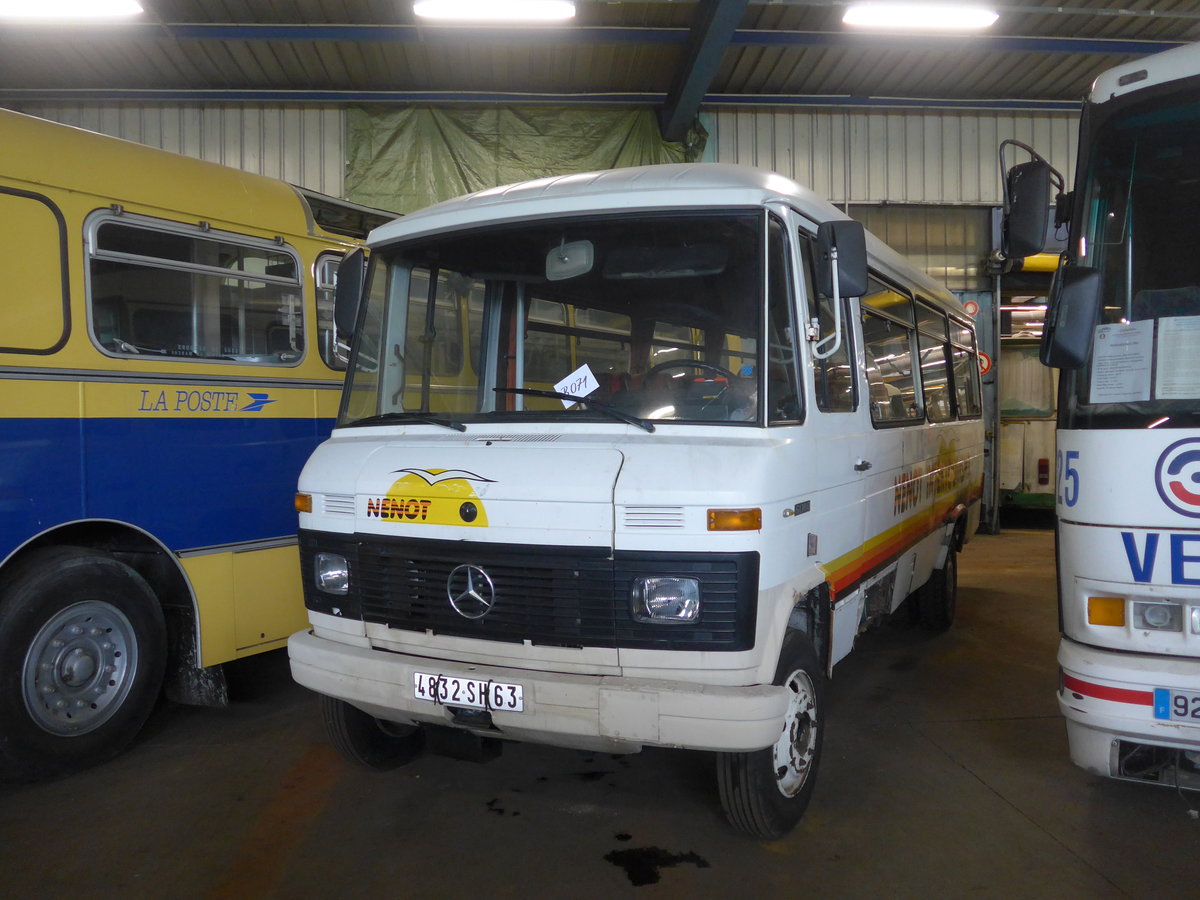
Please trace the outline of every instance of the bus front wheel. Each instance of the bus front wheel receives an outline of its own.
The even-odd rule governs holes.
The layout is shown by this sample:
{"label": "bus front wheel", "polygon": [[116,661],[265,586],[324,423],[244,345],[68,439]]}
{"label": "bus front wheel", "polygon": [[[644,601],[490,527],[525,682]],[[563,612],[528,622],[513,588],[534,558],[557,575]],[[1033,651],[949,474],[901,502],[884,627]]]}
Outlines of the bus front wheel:
{"label": "bus front wheel", "polygon": [[754,837],[771,840],[781,837],[795,826],[808,806],[816,779],[824,732],[824,677],[813,648],[806,635],[793,631],[785,638],[775,681],[789,690],[789,704],[782,732],[773,746],[751,753],[718,753],[718,786],[724,812],[734,827]]}
{"label": "bus front wheel", "polygon": [[62,547],[36,551],[15,564],[0,592],[0,760],[0,774],[6,778],[29,779],[47,777],[81,769],[115,756],[136,736],[154,707],[164,675],[167,635],[161,608],[151,588],[135,570],[113,557],[81,548]]}
{"label": "bus front wheel", "polygon": [[420,752],[423,745],[423,734],[418,726],[389,723],[378,719],[339,699],[321,695],[320,700],[322,718],[328,736],[335,749],[347,760],[361,767],[378,771],[393,769],[412,761]]}

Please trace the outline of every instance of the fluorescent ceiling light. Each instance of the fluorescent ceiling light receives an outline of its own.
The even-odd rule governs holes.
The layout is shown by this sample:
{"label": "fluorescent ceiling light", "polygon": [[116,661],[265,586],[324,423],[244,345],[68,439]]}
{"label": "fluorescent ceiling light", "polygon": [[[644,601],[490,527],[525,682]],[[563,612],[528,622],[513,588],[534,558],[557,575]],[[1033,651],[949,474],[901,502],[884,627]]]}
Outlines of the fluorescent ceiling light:
{"label": "fluorescent ceiling light", "polygon": [[143,12],[142,6],[135,0],[0,0],[0,18],[48,21],[89,20],[130,16]]}
{"label": "fluorescent ceiling light", "polygon": [[982,7],[944,3],[896,3],[872,2],[849,6],[843,17],[843,24],[867,28],[914,31],[943,30],[971,30],[989,27],[998,19],[998,13]]}
{"label": "fluorescent ceiling light", "polygon": [[542,21],[555,21],[573,18],[575,14],[575,4],[570,0],[417,0],[412,7],[418,17],[462,21],[517,22]]}

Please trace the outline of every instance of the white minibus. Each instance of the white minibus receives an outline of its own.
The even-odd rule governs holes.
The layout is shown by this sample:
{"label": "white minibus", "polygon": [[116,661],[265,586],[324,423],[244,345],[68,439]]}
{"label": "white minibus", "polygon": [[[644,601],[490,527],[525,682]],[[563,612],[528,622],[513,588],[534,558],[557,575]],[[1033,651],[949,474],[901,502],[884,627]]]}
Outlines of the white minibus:
{"label": "white minibus", "polygon": [[423,735],[443,745],[449,735],[489,745],[509,738],[621,754],[653,746],[714,751],[721,799],[731,823],[754,836],[777,838],[796,823],[809,801],[821,753],[826,679],[863,630],[891,615],[911,595],[914,615],[934,630],[947,628],[956,612],[956,554],[977,527],[984,450],[973,325],[955,298],[826,202],[784,177],[741,167],[701,164],[628,168],[497,188],[433,206],[373,231],[363,291],[361,263],[351,256],[339,274],[338,329],[353,332],[352,355],[335,430],[304,467],[299,486],[301,564],[311,627],[288,642],[294,678],[320,694],[332,743],[360,764],[384,767],[409,757]]}

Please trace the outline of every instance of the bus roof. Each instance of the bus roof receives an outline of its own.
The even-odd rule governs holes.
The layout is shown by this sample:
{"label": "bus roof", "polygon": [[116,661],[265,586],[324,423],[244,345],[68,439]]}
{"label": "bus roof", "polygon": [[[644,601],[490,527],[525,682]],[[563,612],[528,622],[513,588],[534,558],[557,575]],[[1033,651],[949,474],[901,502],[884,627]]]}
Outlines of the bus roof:
{"label": "bus roof", "polygon": [[[809,189],[784,176],[766,170],[729,164],[694,163],[630,167],[553,177],[492,188],[435,204],[376,229],[369,238],[370,246],[381,246],[416,236],[439,233],[480,225],[536,218],[673,209],[760,207],[769,203],[785,204],[816,223],[851,218]],[[958,309],[959,304],[946,289],[868,232],[868,252],[884,269],[918,284],[934,299]]]}
{"label": "bus roof", "polygon": [[1120,96],[1156,85],[1200,74],[1200,44],[1191,44],[1155,54],[1118,66],[1106,71],[1096,78],[1089,96],[1091,103],[1102,103]]}
{"label": "bus roof", "polygon": [[313,213],[295,188],[281,180],[6,110],[0,110],[0,176],[30,185],[69,190],[111,202],[135,203],[191,217],[202,215],[218,220],[276,229],[297,235],[313,232]]}

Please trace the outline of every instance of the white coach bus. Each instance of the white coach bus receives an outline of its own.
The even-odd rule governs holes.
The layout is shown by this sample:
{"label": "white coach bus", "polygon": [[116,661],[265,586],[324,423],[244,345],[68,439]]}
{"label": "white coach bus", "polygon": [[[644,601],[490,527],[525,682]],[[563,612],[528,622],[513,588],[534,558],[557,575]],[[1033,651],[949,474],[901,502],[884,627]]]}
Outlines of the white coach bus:
{"label": "white coach bus", "polygon": [[434,206],[375,230],[362,301],[353,283],[362,265],[350,258],[340,274],[339,327],[353,331],[353,353],[336,428],[302,471],[297,502],[310,629],[292,636],[289,647],[294,678],[320,694],[331,741],[352,760],[381,768],[405,758],[421,736],[513,739],[621,753],[652,745],[715,751],[722,804],[735,827],[764,838],[782,835],[800,818],[812,791],[825,724],[824,681],[863,629],[891,614],[912,594],[914,614],[932,629],[946,628],[955,613],[957,552],[977,527],[983,445],[977,356],[971,323],[955,298],[814,194],[777,175],[730,166],[696,165],[621,169],[501,187]]}
{"label": "white coach bus", "polygon": [[[1070,241],[1051,293],[1041,361],[1061,369],[1057,442],[1058,561],[1061,626],[1059,703],[1066,720],[1072,760],[1088,771],[1105,776],[1200,789],[1200,257],[1196,250],[1200,183],[1195,170],[1200,151],[1200,45],[1191,45],[1121,66],[1099,76],[1084,107],[1075,189],[1057,204],[1070,223]],[[1009,173],[1011,256],[1036,248],[1045,229],[1049,166],[1038,157]]]}

